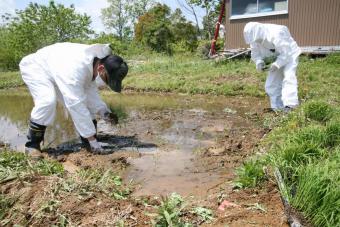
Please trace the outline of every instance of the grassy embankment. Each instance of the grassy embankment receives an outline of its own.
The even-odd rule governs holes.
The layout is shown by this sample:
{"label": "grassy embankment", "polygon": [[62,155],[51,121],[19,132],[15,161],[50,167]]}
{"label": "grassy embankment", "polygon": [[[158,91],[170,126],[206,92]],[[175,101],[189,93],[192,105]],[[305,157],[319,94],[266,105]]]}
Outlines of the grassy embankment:
{"label": "grassy embankment", "polygon": [[[281,115],[265,121],[266,126],[273,129],[263,141],[260,149],[267,152],[246,162],[238,170],[238,179],[235,183],[240,187],[255,187],[265,180],[272,178],[275,168],[279,169],[283,177],[284,187],[281,193],[286,196],[292,206],[303,213],[308,220],[315,226],[340,226],[340,220],[340,110],[339,106],[340,100],[340,55],[336,55],[313,61],[303,61],[299,68],[300,94],[304,101],[298,109],[287,115]],[[270,170],[270,174],[266,176],[263,171],[264,168]]]}

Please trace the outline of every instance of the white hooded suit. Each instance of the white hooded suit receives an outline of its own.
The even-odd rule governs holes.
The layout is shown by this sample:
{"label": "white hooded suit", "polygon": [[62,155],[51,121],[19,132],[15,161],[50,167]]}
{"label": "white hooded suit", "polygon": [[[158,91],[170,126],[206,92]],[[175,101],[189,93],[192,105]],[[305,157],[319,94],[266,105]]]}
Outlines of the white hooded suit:
{"label": "white hooded suit", "polygon": [[299,104],[298,97],[296,71],[298,64],[298,58],[301,53],[301,51],[297,44],[291,36],[289,31],[286,26],[271,24],[263,24],[255,22],[248,22],[244,28],[244,37],[247,44],[250,44],[251,50],[251,58],[255,63],[257,65],[263,63],[265,58],[275,56],[276,60],[273,64],[279,70],[269,71],[265,86],[266,92],[270,98],[271,108],[275,110],[284,108],[285,107],[294,107]]}
{"label": "white hooded suit", "polygon": [[57,43],[38,50],[37,52],[24,57],[20,63],[20,70],[24,81],[28,87],[33,97],[34,103],[34,107],[31,113],[31,120],[36,123],[44,126],[51,125],[54,120],[56,113],[56,107],[57,99],[61,100],[69,112],[73,120],[75,126],[80,135],[85,138],[95,135],[96,131],[95,127],[92,121],[97,113],[108,111],[106,104],[101,99],[98,93],[97,85],[93,79],[93,61],[95,57],[102,58],[112,53],[108,45],[100,44],[89,45],[70,43]]}

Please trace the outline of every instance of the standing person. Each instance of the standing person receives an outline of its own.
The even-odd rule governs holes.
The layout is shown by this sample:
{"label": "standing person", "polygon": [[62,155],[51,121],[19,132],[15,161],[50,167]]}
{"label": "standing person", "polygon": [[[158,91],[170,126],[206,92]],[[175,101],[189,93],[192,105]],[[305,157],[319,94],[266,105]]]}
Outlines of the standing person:
{"label": "standing person", "polygon": [[269,24],[265,24],[254,22],[248,22],[244,28],[244,34],[245,42],[251,46],[251,59],[255,62],[257,70],[262,71],[265,69],[265,64],[264,60],[269,57],[273,57],[277,59],[270,65],[268,74],[265,85],[265,90],[270,98],[271,109],[275,111],[280,110],[288,111],[298,105],[298,87],[296,75],[296,71],[298,64],[298,58],[301,53],[301,51],[297,44],[292,37],[287,27],[282,25]]}
{"label": "standing person", "polygon": [[73,43],[57,43],[41,49],[34,53],[27,56],[22,59],[19,65],[23,80],[28,87],[33,98],[34,103],[34,107],[31,113],[28,135],[28,140],[25,146],[26,153],[36,158],[42,157],[41,153],[40,144],[43,140],[45,131],[47,126],[52,124],[55,118],[57,99],[62,102],[70,114],[75,126],[83,141],[88,142],[93,153],[104,153],[104,149],[96,139],[96,115],[99,114],[104,120],[111,121],[117,120],[114,114],[110,112],[107,106],[101,99],[98,93],[98,87],[102,87],[107,85],[114,91],[121,92],[121,84],[128,71],[128,67],[122,58],[116,55],[112,55],[109,45],[105,44],[99,44],[89,45]]}

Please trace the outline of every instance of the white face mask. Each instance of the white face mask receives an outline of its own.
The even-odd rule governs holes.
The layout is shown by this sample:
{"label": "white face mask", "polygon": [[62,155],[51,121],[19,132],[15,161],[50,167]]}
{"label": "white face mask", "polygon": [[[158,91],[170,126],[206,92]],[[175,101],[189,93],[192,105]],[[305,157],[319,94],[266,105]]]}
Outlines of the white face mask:
{"label": "white face mask", "polygon": [[102,79],[98,71],[96,78],[95,79],[95,80],[97,87],[100,88],[106,87],[106,84]]}

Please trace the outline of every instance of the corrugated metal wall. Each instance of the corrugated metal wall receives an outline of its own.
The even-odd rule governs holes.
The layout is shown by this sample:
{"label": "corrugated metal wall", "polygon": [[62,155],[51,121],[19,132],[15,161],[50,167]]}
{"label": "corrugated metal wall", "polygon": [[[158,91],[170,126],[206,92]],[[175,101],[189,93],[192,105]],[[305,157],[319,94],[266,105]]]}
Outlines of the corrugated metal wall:
{"label": "corrugated metal wall", "polygon": [[288,0],[288,14],[271,16],[229,20],[230,14],[230,0],[226,0],[226,21],[225,25],[226,31],[226,36],[225,45],[226,49],[233,49],[243,47],[247,47],[243,39],[243,29],[245,24],[250,21],[255,21],[265,23],[270,23],[286,25],[299,46],[340,46],[340,0]]}

